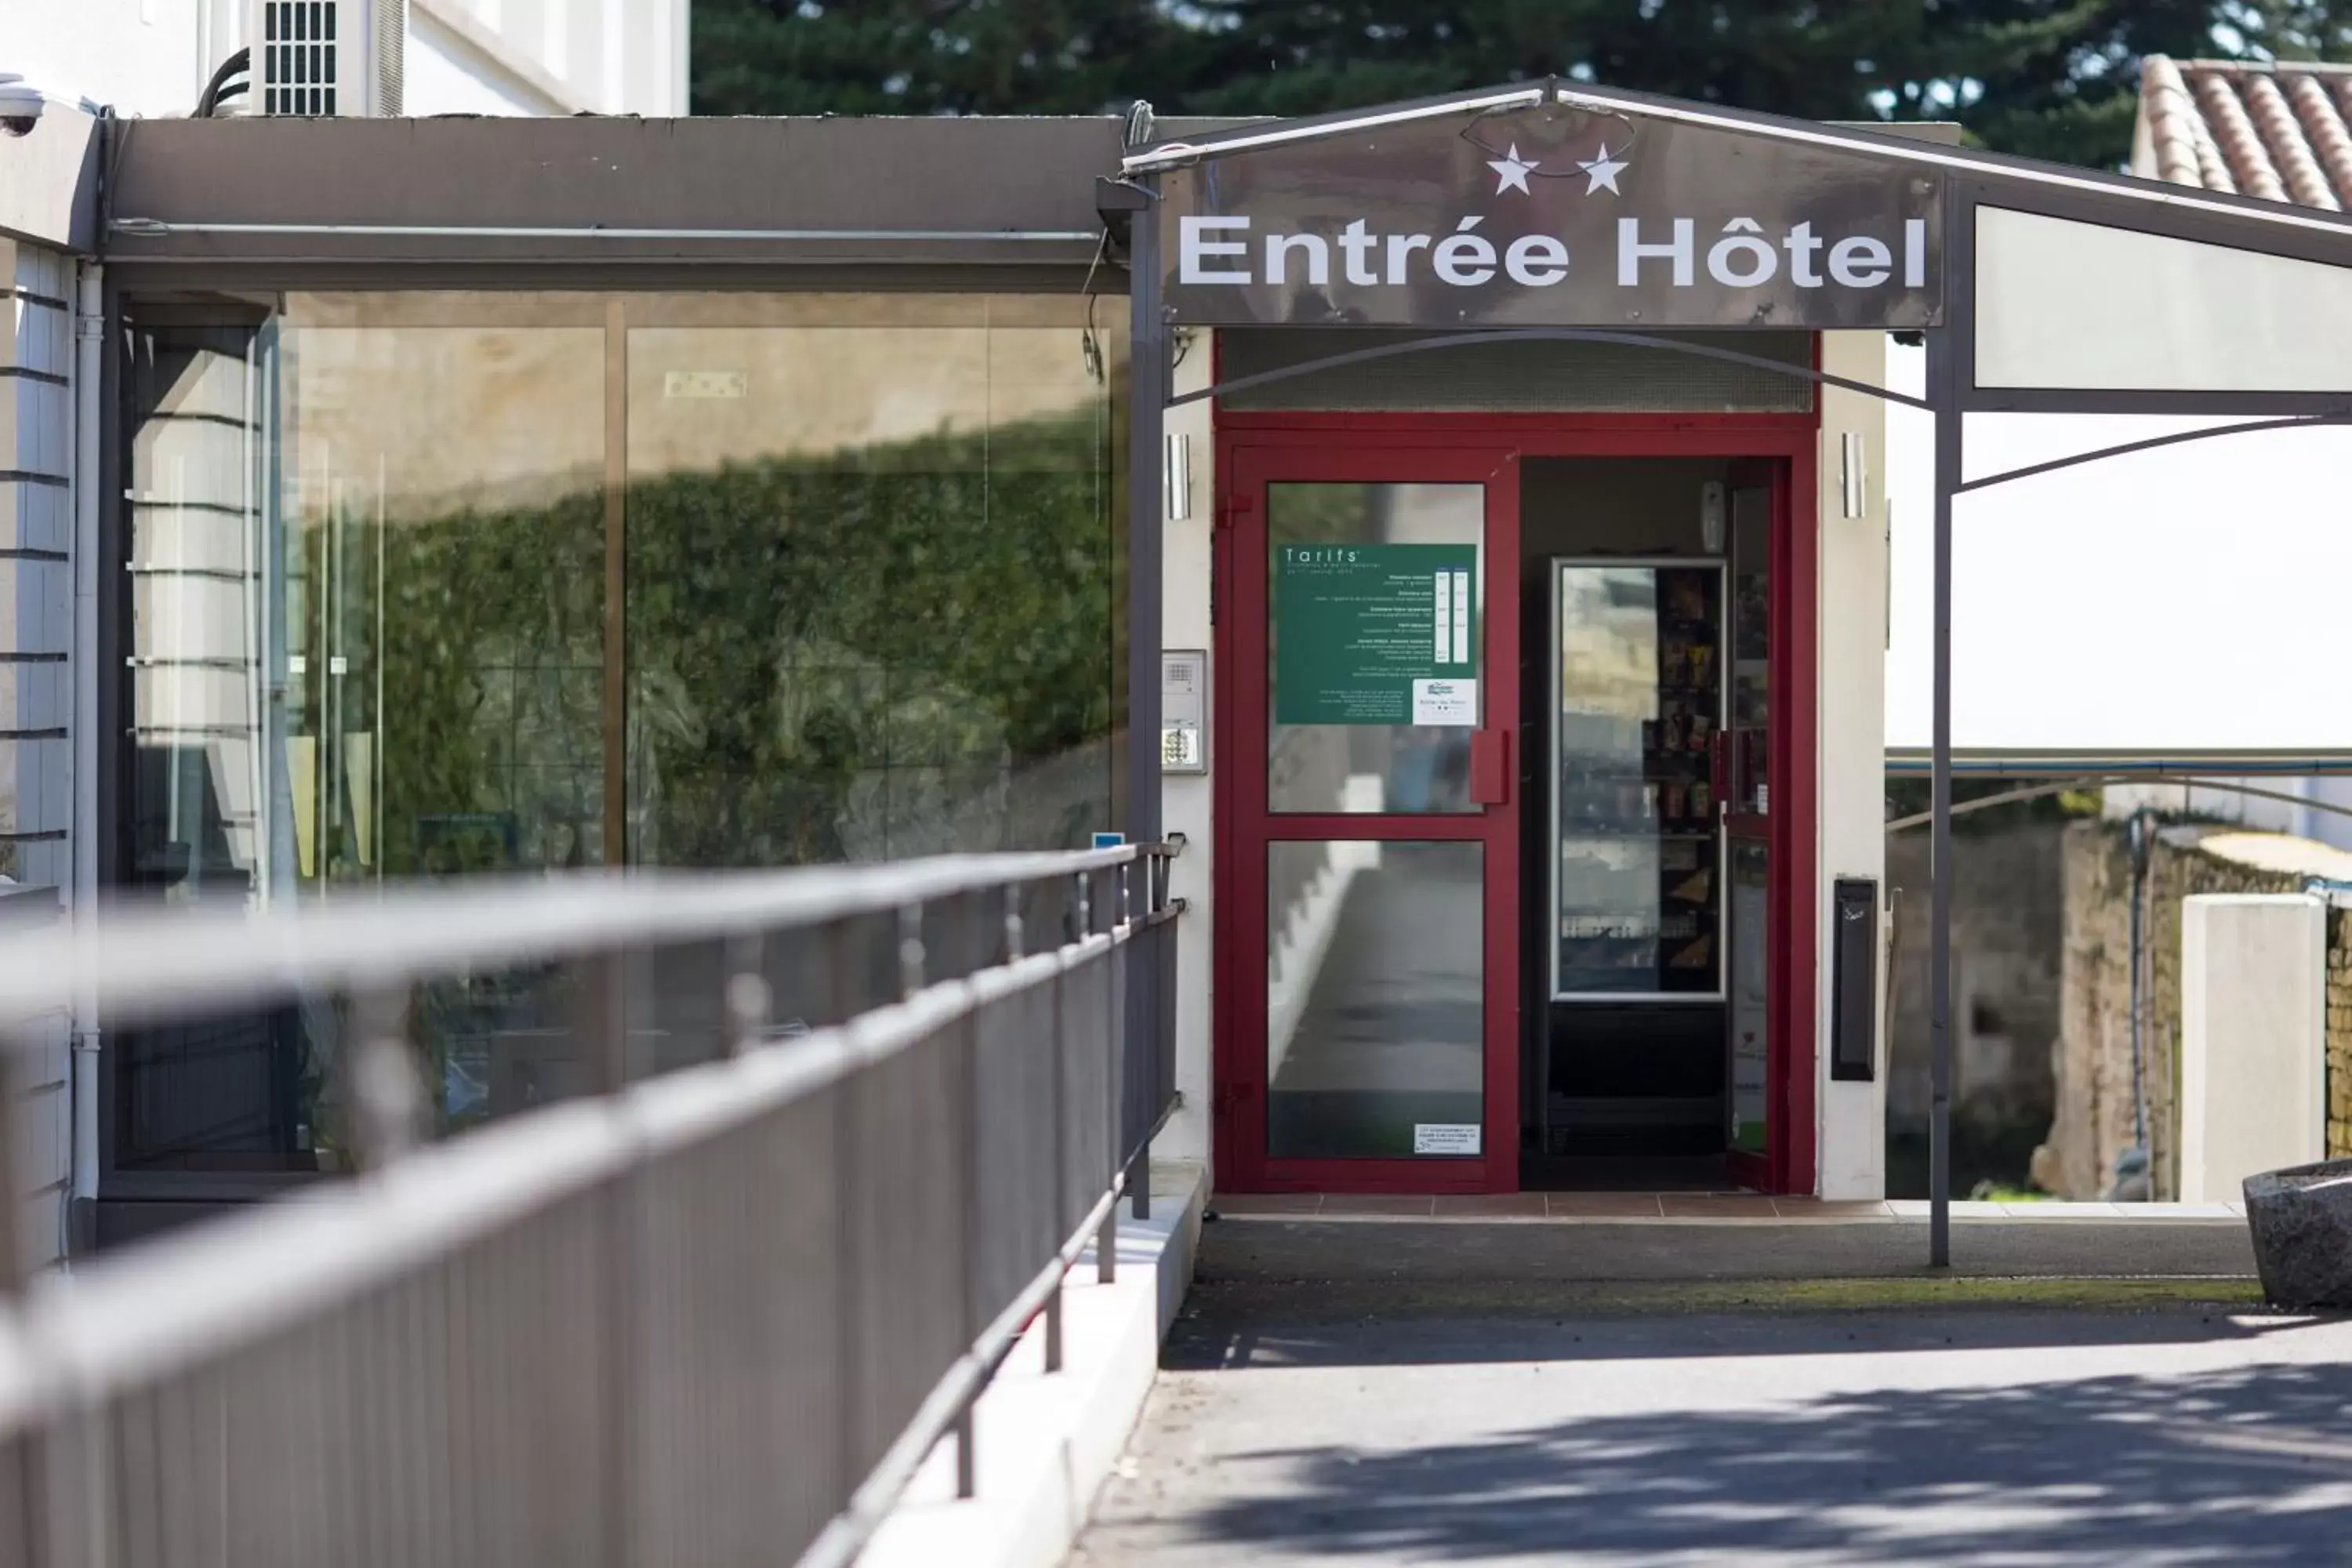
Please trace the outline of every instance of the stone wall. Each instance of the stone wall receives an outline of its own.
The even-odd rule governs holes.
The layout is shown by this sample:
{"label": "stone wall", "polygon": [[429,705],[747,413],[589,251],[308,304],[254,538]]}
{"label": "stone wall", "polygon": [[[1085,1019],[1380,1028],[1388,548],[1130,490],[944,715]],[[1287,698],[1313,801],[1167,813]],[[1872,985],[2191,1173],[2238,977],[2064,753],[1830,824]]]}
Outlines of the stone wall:
{"label": "stone wall", "polygon": [[[2044,818],[1993,823],[1963,816],[1952,841],[1952,1179],[1962,1193],[1982,1180],[2019,1185],[2054,1110],[2051,1059],[2058,1047],[2058,954],[2062,948],[2061,823]],[[1886,879],[1895,900],[1886,1078],[1886,1191],[1893,1196],[1927,1196],[1928,1089],[1928,834],[1912,829],[1886,837]]]}
{"label": "stone wall", "polygon": [[[2063,1197],[2087,1199],[2105,1195],[2115,1183],[2117,1157],[2137,1141],[2137,1121],[2145,1115],[2153,1198],[2169,1200],[2178,1194],[2181,931],[2182,900],[2200,893],[2297,893],[2315,877],[2341,876],[2341,852],[2290,837],[2187,826],[2160,827],[2149,849],[2142,935],[2147,980],[2140,1086],[2145,1108],[2136,1112],[2130,1021],[2130,904],[2132,878],[2126,824],[2086,820],[2065,827],[2063,858],[2064,941],[2062,960],[2060,1036],[2055,1062],[2056,1106],[2048,1139],[2033,1157],[2035,1182]],[[2330,1152],[2352,1152],[2352,911],[2332,907],[2328,917]]]}
{"label": "stone wall", "polygon": [[2330,910],[2326,1026],[2327,1051],[2327,1152],[2330,1157],[2352,1157],[2352,912],[2336,906]]}
{"label": "stone wall", "polygon": [[[2034,820],[1956,832],[1953,914],[1953,1000],[1956,1142],[1976,1142],[1990,1159],[2005,1144],[2018,1163],[2053,1114],[2053,1058],[2059,1031],[2063,900],[2061,822]],[[1896,898],[1895,942],[1890,967],[1893,1009],[1889,1055],[1887,1121],[1891,1135],[1924,1140],[1929,1114],[1929,836],[1920,829],[1889,837],[1886,873]],[[2025,1174],[2019,1167],[2004,1173],[2012,1182]]]}

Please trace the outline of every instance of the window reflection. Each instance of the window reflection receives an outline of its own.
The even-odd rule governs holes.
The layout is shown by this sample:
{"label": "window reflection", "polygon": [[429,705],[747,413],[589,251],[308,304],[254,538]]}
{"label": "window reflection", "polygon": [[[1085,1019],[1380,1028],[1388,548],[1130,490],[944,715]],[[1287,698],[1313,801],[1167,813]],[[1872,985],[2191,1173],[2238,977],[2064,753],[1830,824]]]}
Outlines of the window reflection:
{"label": "window reflection", "polygon": [[[1126,664],[1117,613],[1125,595],[1114,396],[1124,339],[1075,297],[299,293],[272,314],[132,312],[126,853],[121,879],[172,902],[261,905],[344,897],[414,878],[544,872],[602,863],[764,866],[1079,844],[1115,821]],[[120,1037],[116,1163],[296,1170],[335,1165],[338,1007],[324,1003]],[[509,973],[429,989],[412,1007],[446,1126],[577,1091],[583,1080],[562,976]],[[672,1065],[716,1047],[660,983],[633,1001],[632,1061]],[[625,601],[607,605],[614,565],[625,569]]]}
{"label": "window reflection", "polygon": [[681,302],[691,324],[644,326],[629,332],[629,810],[632,859],[650,864],[753,865],[893,858],[959,849],[1076,847],[1110,822],[1118,666],[1107,366],[1084,353],[1076,318],[1049,326],[1036,308],[974,299],[906,304],[872,324],[762,324],[758,302],[743,308],[748,324],[710,324],[716,302]]}

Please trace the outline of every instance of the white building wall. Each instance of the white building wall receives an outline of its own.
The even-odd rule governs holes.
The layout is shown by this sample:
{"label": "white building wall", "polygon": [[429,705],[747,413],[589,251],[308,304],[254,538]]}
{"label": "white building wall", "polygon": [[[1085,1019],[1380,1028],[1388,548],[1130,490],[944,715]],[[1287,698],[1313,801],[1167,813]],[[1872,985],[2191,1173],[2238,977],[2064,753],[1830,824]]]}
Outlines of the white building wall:
{"label": "white building wall", "polygon": [[[1822,390],[1819,496],[1819,816],[1814,902],[1816,969],[1797,983],[1812,986],[1815,994],[1819,1194],[1828,1199],[1873,1199],[1885,1195],[1886,1041],[1875,1043],[1876,1071],[1870,1082],[1833,1081],[1829,1072],[1832,975],[1832,886],[1840,878],[1867,878],[1885,889],[1884,776],[1889,524],[1883,473],[1888,421],[1915,416],[1866,395],[1825,386]],[[1876,332],[1823,333],[1822,367],[1824,373],[1884,385],[1887,339]],[[1861,517],[1843,516],[1843,436],[1860,433],[1864,458]],[[1882,917],[1877,996],[1886,995],[1885,927]],[[1873,1032],[1883,1033],[1883,1007]]]}
{"label": "white building wall", "polygon": [[0,0],[0,70],[14,71],[58,100],[111,105],[124,117],[188,113],[218,63],[243,44],[245,0]]}
{"label": "white building wall", "polygon": [[[584,111],[672,118],[688,112],[688,38],[691,0],[411,0],[404,62],[404,114],[567,114]],[[186,115],[218,66],[247,41],[250,0],[0,0],[0,70],[16,72],[61,100],[110,105],[123,118]]]}
{"label": "white building wall", "polygon": [[[1213,1054],[1213,837],[1211,804],[1213,776],[1225,763],[1215,748],[1213,636],[1211,615],[1216,476],[1209,404],[1203,401],[1166,411],[1163,430],[1187,445],[1190,471],[1190,516],[1163,519],[1162,647],[1211,649],[1208,774],[1165,776],[1162,785],[1163,831],[1186,835],[1186,849],[1174,864],[1172,891],[1189,901],[1179,937],[1177,1086],[1181,1102],[1155,1147],[1156,1157],[1210,1163],[1212,1137]],[[1180,395],[1209,386],[1214,357],[1212,334],[1202,331],[1193,338],[1175,369],[1172,390]]]}
{"label": "white building wall", "polygon": [[[0,940],[19,924],[51,922],[71,897],[74,799],[69,656],[74,637],[72,459],[74,430],[73,259],[58,251],[0,237]],[[69,1018],[63,1009],[34,1018],[0,1020],[34,1047],[10,1063],[6,1108],[27,1265],[46,1268],[63,1257],[72,1162]]]}

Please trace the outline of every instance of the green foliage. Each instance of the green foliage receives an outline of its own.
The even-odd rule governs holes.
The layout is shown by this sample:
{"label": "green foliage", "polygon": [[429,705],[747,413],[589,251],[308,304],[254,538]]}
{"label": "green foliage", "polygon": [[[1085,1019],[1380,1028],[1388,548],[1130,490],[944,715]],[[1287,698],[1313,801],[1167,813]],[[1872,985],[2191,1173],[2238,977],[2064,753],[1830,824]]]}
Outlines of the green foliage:
{"label": "green foliage", "polygon": [[2342,58],[2352,40],[2327,4],[2304,0],[697,0],[693,15],[693,106],[703,113],[1101,114],[1148,97],[1161,114],[1298,115],[1557,73],[1620,87],[1818,119],[1959,119],[1974,138],[1996,149],[2105,167],[2126,160],[2142,56]]}
{"label": "green foliage", "polygon": [[[844,823],[861,798],[882,833],[1003,785],[1025,765],[1096,752],[1103,765],[1064,779],[1062,797],[992,818],[1034,824],[1058,805],[1073,821],[1043,830],[1060,842],[1108,817],[1108,738],[1122,717],[1107,429],[1092,411],[866,448],[838,458],[786,458],[635,481],[628,496],[628,768],[633,859],[672,865],[782,865],[844,858]],[[604,858],[604,497],[590,490],[544,508],[464,513],[388,528],[383,540],[383,868],[393,876],[593,863]],[[321,847],[331,877],[366,875],[348,787]],[[321,714],[322,682],[296,732],[366,731],[366,706]],[[345,565],[347,613],[369,616],[376,579]],[[355,705],[371,702],[376,668],[362,658],[340,685]],[[373,554],[373,526],[346,521],[343,562]],[[319,582],[323,531],[305,539],[308,580]]]}
{"label": "green foliage", "polygon": [[782,458],[635,484],[630,500],[633,795],[647,801],[652,858],[671,864],[781,864],[842,858],[839,830],[857,778],[888,769],[890,786],[926,781],[947,796],[961,796],[1022,763],[1064,755],[1108,735],[1112,726],[1112,565],[1101,432],[1092,413],[998,428],[982,437],[950,435],[856,452],[845,460]]}

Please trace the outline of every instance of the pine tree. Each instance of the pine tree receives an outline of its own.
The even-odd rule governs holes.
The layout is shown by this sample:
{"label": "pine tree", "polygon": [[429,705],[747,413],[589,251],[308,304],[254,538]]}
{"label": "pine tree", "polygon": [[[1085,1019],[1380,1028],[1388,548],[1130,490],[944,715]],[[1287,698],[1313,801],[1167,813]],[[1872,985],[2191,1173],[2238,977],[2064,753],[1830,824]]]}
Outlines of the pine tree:
{"label": "pine tree", "polygon": [[1982,145],[2095,166],[2119,166],[2127,155],[2143,56],[2331,58],[2352,49],[2352,30],[2319,0],[695,0],[695,110],[708,113],[1114,113],[1140,95],[1164,114],[1297,115],[1467,89],[1550,74],[1813,119],[1958,119]]}

